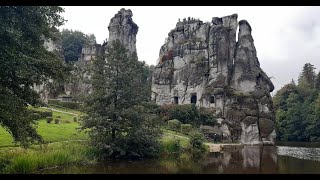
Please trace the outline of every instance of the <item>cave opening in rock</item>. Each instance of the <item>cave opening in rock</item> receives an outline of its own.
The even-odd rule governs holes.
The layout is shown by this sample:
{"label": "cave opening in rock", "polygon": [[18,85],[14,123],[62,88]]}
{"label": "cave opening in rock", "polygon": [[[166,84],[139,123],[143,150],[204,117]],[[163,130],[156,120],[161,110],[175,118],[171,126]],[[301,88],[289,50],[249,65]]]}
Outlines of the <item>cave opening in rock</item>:
{"label": "cave opening in rock", "polygon": [[210,96],[210,103],[215,103],[215,99],[214,96]]}
{"label": "cave opening in rock", "polygon": [[191,98],[191,102],[192,104],[196,104],[197,100],[197,95],[196,94],[192,94]]}
{"label": "cave opening in rock", "polygon": [[176,95],[174,98],[174,104],[178,104],[178,97]]}

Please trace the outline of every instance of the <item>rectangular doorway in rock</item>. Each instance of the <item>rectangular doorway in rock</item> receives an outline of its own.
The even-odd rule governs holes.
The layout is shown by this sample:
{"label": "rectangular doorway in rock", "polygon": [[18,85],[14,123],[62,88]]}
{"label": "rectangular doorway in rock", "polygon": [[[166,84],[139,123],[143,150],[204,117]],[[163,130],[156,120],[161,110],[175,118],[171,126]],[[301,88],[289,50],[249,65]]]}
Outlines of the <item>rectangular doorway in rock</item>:
{"label": "rectangular doorway in rock", "polygon": [[174,98],[174,104],[178,104],[178,97],[176,95]]}
{"label": "rectangular doorway in rock", "polygon": [[191,102],[192,104],[196,104],[197,100],[197,95],[196,94],[192,94],[191,97]]}

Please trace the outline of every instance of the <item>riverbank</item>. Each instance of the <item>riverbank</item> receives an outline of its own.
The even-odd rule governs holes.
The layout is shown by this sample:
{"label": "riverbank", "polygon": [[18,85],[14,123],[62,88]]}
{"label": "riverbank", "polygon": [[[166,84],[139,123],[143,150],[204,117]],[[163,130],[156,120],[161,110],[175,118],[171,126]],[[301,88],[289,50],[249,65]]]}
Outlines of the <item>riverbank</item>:
{"label": "riverbank", "polygon": [[[97,162],[94,155],[94,151],[91,147],[86,140],[71,140],[69,141],[59,142],[55,142],[42,145],[33,145],[27,149],[20,147],[4,147],[0,148],[0,173],[12,173],[16,174],[29,173],[33,173],[37,171],[43,171],[54,168],[58,168],[68,166],[80,165],[89,164],[96,164]],[[186,138],[181,138],[172,136],[169,134],[164,133],[163,137],[160,144],[161,145],[160,152],[161,155],[165,154],[166,155],[178,154],[182,152],[182,149],[187,149],[189,142]]]}
{"label": "riverbank", "polygon": [[96,161],[92,155],[93,150],[89,146],[86,141],[70,141],[68,142],[60,142],[52,143],[41,145],[34,145],[27,149],[20,147],[8,147],[0,148],[0,173],[19,173],[17,174],[26,173],[31,173],[43,169],[53,168],[61,166],[81,164],[92,164],[96,162]]}
{"label": "riverbank", "polygon": [[[33,145],[27,149],[20,147],[19,144],[14,144],[11,135],[0,126],[0,173],[31,173],[42,170],[59,167],[83,164],[95,164],[96,162],[93,151],[88,143],[88,135],[82,131],[77,131],[80,126],[78,121],[74,121],[74,117],[78,117],[81,113],[74,110],[68,113],[68,109],[60,109],[52,112],[54,119],[60,117],[59,119],[61,120],[59,124],[52,123],[47,123],[45,119],[41,119],[37,121],[37,130],[47,144],[41,145]],[[169,131],[171,130],[163,130],[163,136],[160,143],[160,155],[166,155],[179,154],[190,149],[189,137],[180,133]],[[32,109],[43,111],[48,111],[47,109],[41,108],[34,108]]]}

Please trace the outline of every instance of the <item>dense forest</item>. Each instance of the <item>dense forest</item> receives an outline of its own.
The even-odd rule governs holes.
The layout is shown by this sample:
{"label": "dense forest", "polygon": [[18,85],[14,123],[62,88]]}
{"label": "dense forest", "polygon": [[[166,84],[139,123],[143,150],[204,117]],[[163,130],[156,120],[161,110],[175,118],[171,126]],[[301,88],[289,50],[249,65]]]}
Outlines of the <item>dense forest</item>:
{"label": "dense forest", "polygon": [[314,65],[307,63],[303,66],[303,68],[298,79],[298,84],[293,79],[291,83],[287,84],[280,89],[273,98],[274,105],[276,114],[276,123],[277,139],[281,141],[320,141],[320,71],[316,75]]}

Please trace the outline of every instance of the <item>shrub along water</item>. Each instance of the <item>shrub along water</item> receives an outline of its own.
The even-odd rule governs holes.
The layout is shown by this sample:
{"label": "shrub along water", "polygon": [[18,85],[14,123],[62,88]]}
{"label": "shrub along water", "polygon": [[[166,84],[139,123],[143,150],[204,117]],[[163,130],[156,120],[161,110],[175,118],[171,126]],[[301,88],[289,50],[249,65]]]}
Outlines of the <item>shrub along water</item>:
{"label": "shrub along water", "polygon": [[206,152],[207,150],[207,148],[205,144],[204,143],[205,138],[203,134],[199,132],[195,131],[194,130],[191,134],[190,132],[190,138],[189,142],[190,144],[190,148],[189,148],[193,154],[194,154],[201,153],[199,154]]}
{"label": "shrub along water", "polygon": [[180,154],[182,150],[181,143],[180,145],[180,141],[179,139],[171,138],[169,139],[163,140],[160,147],[160,152],[165,155],[178,154]]}

